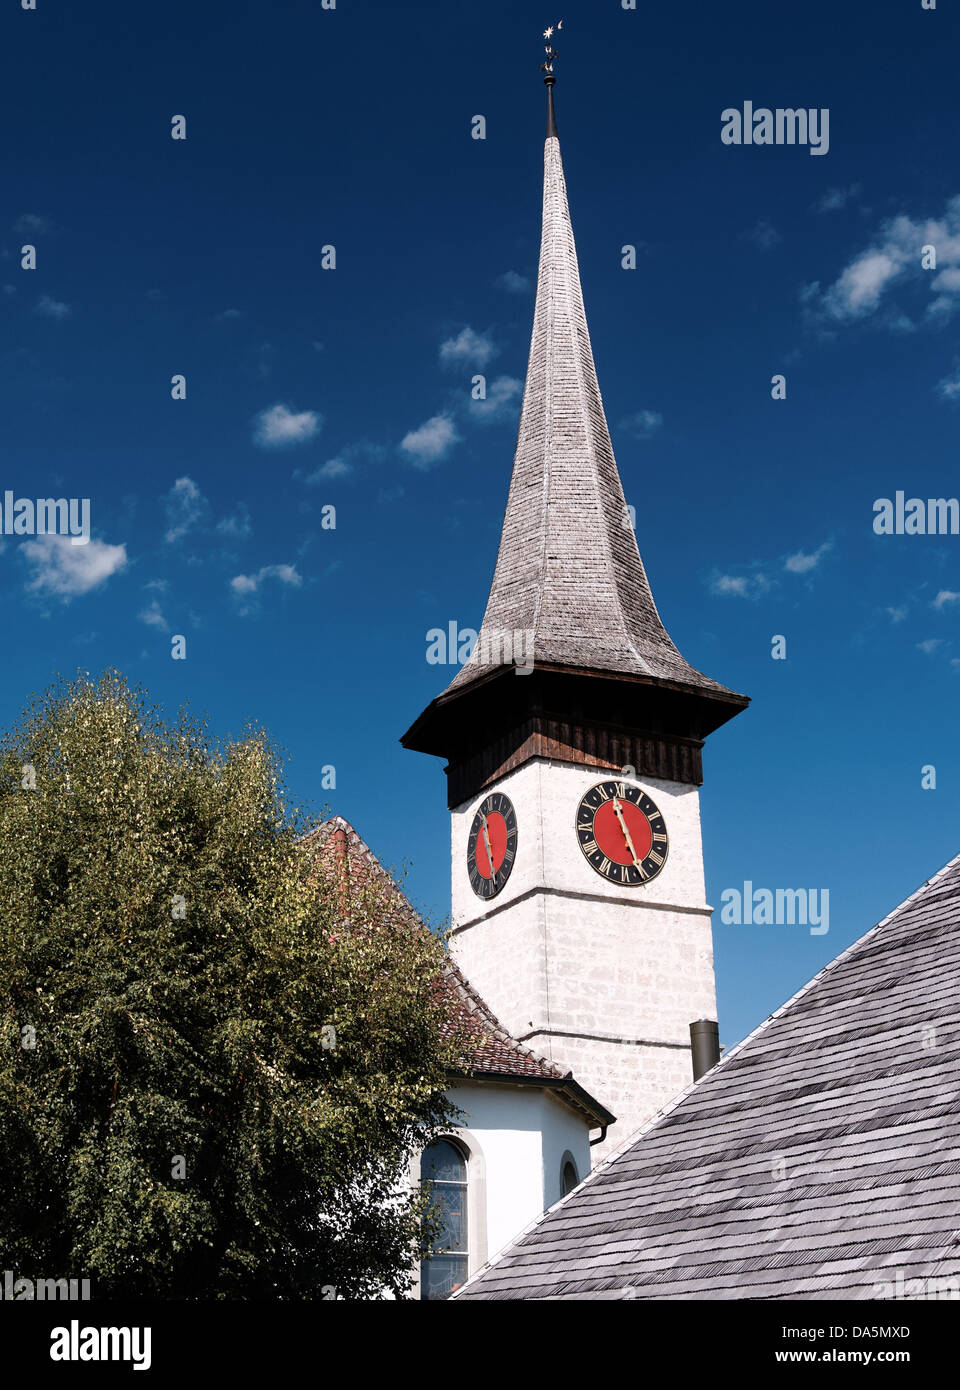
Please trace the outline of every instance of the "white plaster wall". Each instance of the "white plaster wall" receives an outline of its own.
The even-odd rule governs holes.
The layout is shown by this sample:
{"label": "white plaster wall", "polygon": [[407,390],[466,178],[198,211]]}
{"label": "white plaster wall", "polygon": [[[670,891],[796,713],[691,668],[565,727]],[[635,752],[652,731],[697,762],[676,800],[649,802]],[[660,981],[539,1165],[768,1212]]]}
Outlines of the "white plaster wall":
{"label": "white plaster wall", "polygon": [[583,855],[575,831],[576,812],[583,794],[599,782],[614,779],[614,773],[536,758],[503,777],[494,787],[512,798],[518,817],[517,861],[505,888],[490,904],[478,898],[471,889],[466,864],[468,834],[475,811],[492,787],[452,810],[452,915],[457,927],[485,918],[530,890],[542,886],[640,903],[653,902],[703,908],[705,900],[698,787],[650,778],[620,779],[649,793],[665,817],[669,839],[668,861],[659,875],[649,883],[630,889],[611,883],[593,869]]}
{"label": "white plaster wall", "polygon": [[486,1258],[491,1258],[533,1220],[561,1197],[561,1160],[567,1150],[573,1156],[581,1181],[590,1170],[591,1152],[587,1122],[551,1094],[532,1087],[466,1081],[448,1092],[450,1098],[464,1113],[463,1125],[477,1140],[482,1150],[486,1190],[487,1241]]}
{"label": "white plaster wall", "polygon": [[666,866],[655,879],[634,889],[610,883],[594,871],[582,853],[574,830],[577,807],[585,791],[613,774],[535,759],[495,784],[513,800],[518,816],[517,860],[507,887],[489,905],[472,893],[465,866],[468,831],[481,795],[452,812],[453,953],[464,972],[508,1030],[572,1072],[579,1082],[619,1117],[606,1144],[594,1152],[595,1159],[622,1140],[690,1082],[689,1023],[698,1018],[716,1018],[711,925],[704,886],[698,788],[649,778],[626,779],[650,794],[664,816],[670,841]]}

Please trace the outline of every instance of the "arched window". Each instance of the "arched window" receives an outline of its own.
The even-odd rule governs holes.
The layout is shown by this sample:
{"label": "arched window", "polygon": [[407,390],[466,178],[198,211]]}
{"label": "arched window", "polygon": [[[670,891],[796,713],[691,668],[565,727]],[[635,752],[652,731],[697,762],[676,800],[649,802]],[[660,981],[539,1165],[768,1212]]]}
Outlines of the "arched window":
{"label": "arched window", "polygon": [[459,1147],[448,1139],[434,1141],[424,1150],[421,1160],[421,1181],[431,1185],[430,1211],[441,1216],[441,1226],[435,1238],[433,1248],[435,1252],[430,1258],[421,1262],[421,1299],[444,1300],[463,1284],[468,1276],[468,1196],[467,1163]]}
{"label": "arched window", "polygon": [[565,1196],[575,1188],[579,1183],[579,1179],[576,1167],[572,1159],[568,1157],[562,1166],[561,1179],[561,1195]]}

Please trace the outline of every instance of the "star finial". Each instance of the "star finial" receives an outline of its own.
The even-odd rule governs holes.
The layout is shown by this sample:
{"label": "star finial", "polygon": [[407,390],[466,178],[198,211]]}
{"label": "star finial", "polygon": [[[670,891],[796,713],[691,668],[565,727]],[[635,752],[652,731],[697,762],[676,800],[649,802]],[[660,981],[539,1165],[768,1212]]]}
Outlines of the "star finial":
{"label": "star finial", "polygon": [[563,21],[561,20],[554,25],[548,26],[543,32],[543,38],[547,40],[547,44],[545,48],[546,57],[547,61],[541,64],[541,71],[549,74],[553,74],[553,62],[558,57],[558,52],[553,46],[551,42],[554,33],[561,31]]}

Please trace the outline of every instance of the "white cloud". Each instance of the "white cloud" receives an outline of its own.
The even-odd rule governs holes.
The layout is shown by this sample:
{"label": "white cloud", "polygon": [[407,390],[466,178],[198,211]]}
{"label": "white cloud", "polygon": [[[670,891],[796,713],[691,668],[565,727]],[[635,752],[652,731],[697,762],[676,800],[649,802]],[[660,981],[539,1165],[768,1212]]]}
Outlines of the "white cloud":
{"label": "white cloud", "polygon": [[249,510],[244,503],[239,503],[237,510],[234,514],[223,518],[216,524],[216,531],[221,534],[238,538],[243,538],[249,535],[252,529]]}
{"label": "white cloud", "polygon": [[791,573],[802,574],[808,573],[817,567],[822,557],[832,549],[832,542],[828,541],[820,545],[814,552],[806,553],[801,550],[787,557],[784,563],[784,569]]}
{"label": "white cloud", "polygon": [[876,309],[887,286],[904,268],[904,256],[898,249],[882,250],[871,249],[863,253],[845,269],[825,296],[824,307],[830,316],[839,320],[865,317]]}
{"label": "white cloud", "polygon": [[713,593],[746,597],[749,589],[749,583],[746,576],[716,575],[711,579],[711,588]]}
{"label": "white cloud", "polygon": [[160,608],[158,601],[154,599],[147,608],[141,611],[138,616],[140,621],[161,631],[169,631],[169,626]]}
{"label": "white cloud", "polygon": [[943,379],[937,384],[937,392],[945,399],[951,400],[960,396],[960,364],[954,370],[954,374]]}
{"label": "white cloud", "polygon": [[832,188],[827,190],[814,206],[815,211],[822,213],[840,210],[857,197],[861,191],[861,185],[856,183],[844,188]]}
{"label": "white cloud", "polygon": [[262,447],[272,448],[304,443],[313,437],[321,427],[322,417],[315,411],[292,412],[284,403],[278,403],[257,415],[254,442]]}
{"label": "white cloud", "polygon": [[471,397],[469,404],[470,413],[480,423],[490,423],[510,417],[514,412],[514,403],[523,391],[523,384],[519,379],[505,375],[496,378],[489,384],[486,400],[476,400]]}
{"label": "white cloud", "polygon": [[114,574],[119,572],[128,564],[125,544],[112,545],[92,539],[84,546],[74,546],[70,537],[50,534],[23,542],[20,549],[34,574],[26,587],[35,592],[56,595],[66,601],[96,589]]}
{"label": "white cloud", "polygon": [[454,423],[448,415],[437,415],[406,435],[401,442],[399,447],[408,454],[416,467],[426,469],[441,460],[459,439]]}
{"label": "white cloud", "polygon": [[[882,223],[869,245],[860,251],[826,290],[821,292],[819,281],[801,290],[801,299],[816,316],[835,323],[851,323],[867,319],[881,307],[893,285],[910,283],[925,289],[931,296],[926,305],[925,316],[928,322],[944,321],[960,304],[960,277],[953,273],[960,268],[960,195],[948,199],[941,217],[918,220],[902,215]],[[936,247],[938,272],[924,270],[921,260],[921,248],[927,245]],[[911,323],[901,312],[893,312],[889,317],[876,320],[886,327],[903,328]]]}
{"label": "white cloud", "polygon": [[328,460],[310,473],[305,480],[308,484],[314,484],[325,479],[334,479],[347,476],[353,473],[353,465],[342,457],[335,457]]}
{"label": "white cloud", "polygon": [[909,610],[907,605],[888,606],[886,611],[892,621],[895,625],[900,623],[905,620],[908,615]]}
{"label": "white cloud", "polygon": [[721,596],[732,596],[746,598],[757,598],[771,588],[771,583],[762,572],[755,572],[749,575],[730,575],[714,571],[709,580],[709,586],[712,593]]}
{"label": "white cloud", "polygon": [[927,654],[931,654],[936,651],[939,647],[943,645],[943,639],[937,638],[927,639],[916,644],[919,650]]}
{"label": "white cloud", "polygon": [[24,213],[17,218],[13,225],[13,231],[19,236],[43,235],[52,231],[52,223],[47,217],[31,213]]}
{"label": "white cloud", "polygon": [[748,231],[743,234],[744,239],[751,241],[763,251],[771,251],[782,239],[782,235],[771,223],[765,220],[760,220]]}
{"label": "white cloud", "polygon": [[240,601],[239,610],[240,616],[247,616],[258,611],[258,594],[265,581],[272,580],[289,587],[300,587],[304,581],[295,566],[283,563],[263,566],[256,573],[247,575],[239,574],[229,581],[231,590]]}
{"label": "white cloud", "polygon": [[344,445],[337,454],[307,474],[298,469],[294,471],[292,476],[310,486],[316,485],[332,479],[345,478],[355,473],[355,460],[362,459],[370,461],[381,461],[387,453],[386,448],[382,445],[365,441]]}
{"label": "white cloud", "polygon": [[482,368],[498,351],[489,335],[479,334],[469,326],[465,326],[456,337],[444,341],[441,345],[439,354],[441,366],[455,368],[465,365],[470,365]]}
{"label": "white cloud", "polygon": [[940,590],[932,603],[933,608],[940,611],[947,607],[960,602],[960,592],[945,590]]}
{"label": "white cloud", "polygon": [[618,430],[637,440],[645,440],[650,438],[662,427],[663,417],[659,412],[644,409],[622,420],[618,426]]}
{"label": "white cloud", "polygon": [[209,509],[209,505],[193,480],[186,476],[177,479],[167,495],[165,504],[168,526],[164,536],[165,542],[172,544],[177,542],[203,519]]}
{"label": "white cloud", "polygon": [[62,320],[71,314],[71,307],[66,303],[55,300],[47,295],[42,295],[36,306],[36,312],[42,316],[58,320]]}
{"label": "white cloud", "polygon": [[511,293],[523,294],[531,287],[529,278],[513,270],[508,270],[496,280],[495,284]]}
{"label": "white cloud", "polygon": [[275,579],[285,585],[296,587],[302,585],[302,578],[294,566],[287,564],[274,564],[261,567],[257,573],[252,575],[237,575],[229,583],[235,593],[241,595],[255,594],[266,579]]}

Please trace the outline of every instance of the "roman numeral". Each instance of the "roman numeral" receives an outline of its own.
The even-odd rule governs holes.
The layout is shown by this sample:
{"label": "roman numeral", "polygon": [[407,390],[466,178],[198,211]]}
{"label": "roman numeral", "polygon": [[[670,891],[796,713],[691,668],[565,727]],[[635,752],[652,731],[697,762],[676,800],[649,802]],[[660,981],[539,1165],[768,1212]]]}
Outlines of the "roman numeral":
{"label": "roman numeral", "polygon": [[662,866],[665,861],[664,857],[655,851],[651,851],[648,858],[655,863],[658,867]]}
{"label": "roman numeral", "polygon": [[626,797],[626,788],[624,783],[615,783],[615,793],[617,797],[622,799]]}
{"label": "roman numeral", "polygon": [[592,856],[599,851],[599,846],[594,838],[589,838],[583,845],[584,852],[588,856]]}

